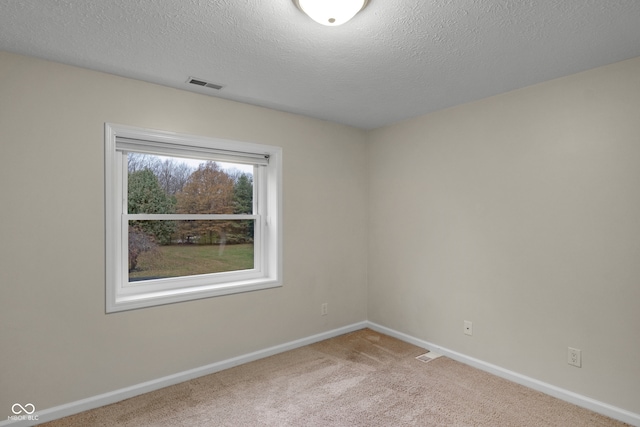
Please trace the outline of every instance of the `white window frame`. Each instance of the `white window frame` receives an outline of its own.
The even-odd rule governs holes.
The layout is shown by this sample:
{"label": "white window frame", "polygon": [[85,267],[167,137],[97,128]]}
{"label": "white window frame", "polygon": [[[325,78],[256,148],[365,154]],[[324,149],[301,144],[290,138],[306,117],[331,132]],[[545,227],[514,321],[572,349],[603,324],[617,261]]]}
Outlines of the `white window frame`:
{"label": "white window frame", "polygon": [[[105,123],[105,201],[106,263],[106,312],[109,313],[282,286],[282,148],[275,146],[219,139]],[[127,214],[127,164],[125,160],[127,150],[161,155],[252,164],[262,163],[254,168],[254,214],[221,215],[207,214],[171,214],[163,215],[141,214]],[[171,220],[190,219],[210,219],[227,220],[254,219],[254,269],[132,282],[128,281],[128,220],[165,219]]]}

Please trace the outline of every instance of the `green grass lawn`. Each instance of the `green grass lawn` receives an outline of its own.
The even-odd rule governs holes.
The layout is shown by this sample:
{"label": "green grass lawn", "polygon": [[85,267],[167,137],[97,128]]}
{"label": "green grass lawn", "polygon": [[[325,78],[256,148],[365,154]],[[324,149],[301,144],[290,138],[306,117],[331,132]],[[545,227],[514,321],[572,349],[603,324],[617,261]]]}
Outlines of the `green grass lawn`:
{"label": "green grass lawn", "polygon": [[129,273],[129,280],[141,280],[145,278],[161,278],[202,274],[249,269],[253,268],[253,244],[238,244],[221,246],[213,245],[181,245],[159,246],[156,251],[143,253],[139,256],[136,270]]}

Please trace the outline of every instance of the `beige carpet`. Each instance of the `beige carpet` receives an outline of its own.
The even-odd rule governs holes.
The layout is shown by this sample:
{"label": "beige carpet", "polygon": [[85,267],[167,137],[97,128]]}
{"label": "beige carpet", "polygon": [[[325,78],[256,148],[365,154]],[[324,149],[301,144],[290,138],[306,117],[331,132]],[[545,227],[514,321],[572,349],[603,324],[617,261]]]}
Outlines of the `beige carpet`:
{"label": "beige carpet", "polygon": [[626,426],[624,424],[443,357],[425,363],[414,358],[426,350],[364,328],[359,331],[257,361],[46,424],[50,427],[75,426],[371,426],[563,426]]}

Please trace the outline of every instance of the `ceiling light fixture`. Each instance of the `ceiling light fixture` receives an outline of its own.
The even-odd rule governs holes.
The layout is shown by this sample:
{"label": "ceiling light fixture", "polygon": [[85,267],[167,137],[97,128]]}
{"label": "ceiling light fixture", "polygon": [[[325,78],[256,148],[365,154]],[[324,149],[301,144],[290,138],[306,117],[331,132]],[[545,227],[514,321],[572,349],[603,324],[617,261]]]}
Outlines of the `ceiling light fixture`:
{"label": "ceiling light fixture", "polygon": [[293,0],[297,7],[315,21],[323,25],[330,26],[337,26],[345,23],[351,19],[368,4],[369,0]]}

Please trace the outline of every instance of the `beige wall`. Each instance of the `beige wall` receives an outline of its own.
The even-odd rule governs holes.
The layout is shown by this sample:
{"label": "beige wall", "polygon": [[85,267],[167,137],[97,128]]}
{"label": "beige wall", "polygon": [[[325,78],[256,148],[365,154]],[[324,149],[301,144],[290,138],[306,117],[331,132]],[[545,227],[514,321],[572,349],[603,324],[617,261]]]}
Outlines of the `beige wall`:
{"label": "beige wall", "polygon": [[[365,133],[348,127],[11,54],[0,52],[0,195],[2,214],[0,231],[0,415],[4,416],[13,403],[32,403],[40,410],[100,394],[358,322],[366,319],[366,170]],[[105,122],[283,146],[284,166],[284,286],[280,288],[105,315],[103,128]],[[329,316],[320,317],[320,304],[328,301]]]}
{"label": "beige wall", "polygon": [[[370,205],[369,295],[368,316],[369,320],[450,349],[639,414],[640,410],[640,57],[422,117],[371,132],[369,137]],[[580,369],[567,365],[567,346],[582,348],[583,365]],[[463,320],[473,321],[473,337],[463,335]]]}

